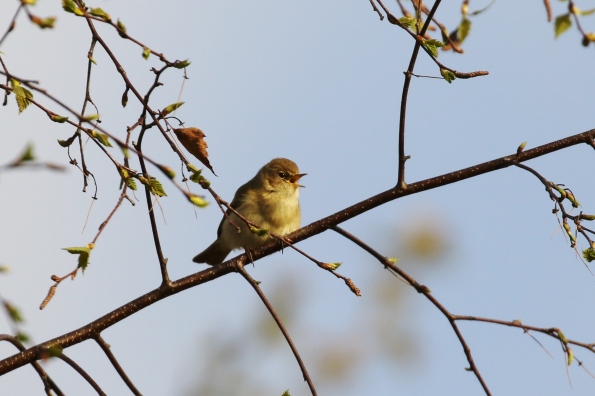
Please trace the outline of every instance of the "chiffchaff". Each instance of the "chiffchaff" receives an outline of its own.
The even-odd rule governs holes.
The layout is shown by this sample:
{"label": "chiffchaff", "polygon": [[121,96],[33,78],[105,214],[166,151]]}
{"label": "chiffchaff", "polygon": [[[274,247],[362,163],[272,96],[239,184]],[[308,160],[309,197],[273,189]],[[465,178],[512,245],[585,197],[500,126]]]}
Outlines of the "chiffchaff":
{"label": "chiffchaff", "polygon": [[[301,220],[300,207],[298,199],[300,186],[297,181],[306,174],[300,174],[297,166],[293,161],[282,158],[277,158],[264,165],[252,179],[238,189],[231,203],[231,207],[257,226],[279,236],[283,236],[292,232],[300,227]],[[224,215],[217,232],[217,240],[194,258],[193,262],[214,265],[222,263],[231,251],[238,248],[251,249],[261,246],[270,240],[270,235],[260,236],[250,231],[245,222],[240,219],[228,209],[227,214],[240,229],[240,232]]]}

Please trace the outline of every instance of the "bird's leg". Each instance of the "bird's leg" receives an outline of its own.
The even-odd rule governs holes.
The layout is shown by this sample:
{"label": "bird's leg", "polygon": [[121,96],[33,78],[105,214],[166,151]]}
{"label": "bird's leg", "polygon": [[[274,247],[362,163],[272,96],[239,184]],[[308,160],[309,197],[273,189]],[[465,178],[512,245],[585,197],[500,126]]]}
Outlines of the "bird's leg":
{"label": "bird's leg", "polygon": [[249,261],[249,263],[252,263],[253,267],[255,267],[253,259],[251,250],[247,248],[245,248],[245,252],[248,257]]}

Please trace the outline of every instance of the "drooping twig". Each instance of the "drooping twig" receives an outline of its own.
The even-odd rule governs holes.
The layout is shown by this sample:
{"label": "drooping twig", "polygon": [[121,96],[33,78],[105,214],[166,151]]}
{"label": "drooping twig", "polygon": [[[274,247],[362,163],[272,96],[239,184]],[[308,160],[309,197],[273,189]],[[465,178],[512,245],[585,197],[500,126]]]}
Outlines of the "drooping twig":
{"label": "drooping twig", "polygon": [[297,349],[287,331],[281,320],[268,300],[260,288],[259,283],[250,276],[244,268],[244,264],[239,260],[236,264],[237,270],[246,280],[252,286],[271,315],[284,336],[294,355],[302,372],[304,380],[308,385],[313,396],[317,395],[314,385],[302,360]]}
{"label": "drooping twig", "polygon": [[427,298],[437,308],[442,312],[449,322],[461,344],[470,366],[469,368],[475,375],[487,395],[490,395],[491,393],[479,371],[475,363],[468,345],[457,325],[454,317],[431,293],[425,285],[421,285],[409,275],[393,263],[386,257],[383,256],[374,249],[350,233],[336,226],[331,229],[350,240],[371,254],[383,264],[387,268],[396,273]]}
{"label": "drooping twig", "polygon": [[126,384],[132,393],[136,396],[140,396],[142,395],[137,389],[127,375],[111,351],[110,347],[100,335],[94,338],[98,345],[99,345],[110,361],[115,369]]}
{"label": "drooping twig", "polygon": [[106,396],[106,395],[92,377],[74,361],[62,353],[59,353],[56,357],[62,360],[69,365],[91,385],[97,393],[98,395],[102,396]]}

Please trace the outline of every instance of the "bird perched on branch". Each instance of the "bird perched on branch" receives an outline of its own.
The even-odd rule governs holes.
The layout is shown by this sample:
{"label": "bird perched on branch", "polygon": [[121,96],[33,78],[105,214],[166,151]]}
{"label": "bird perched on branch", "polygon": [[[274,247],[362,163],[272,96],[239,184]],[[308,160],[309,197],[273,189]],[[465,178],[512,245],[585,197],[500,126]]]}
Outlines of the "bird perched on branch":
{"label": "bird perched on branch", "polygon": [[236,192],[230,206],[257,227],[250,227],[232,211],[228,209],[218,228],[216,241],[199,254],[193,258],[193,262],[214,265],[222,263],[232,250],[242,248],[248,251],[266,244],[270,239],[269,233],[284,236],[300,228],[301,218],[299,199],[299,187],[304,187],[297,183],[306,173],[299,173],[298,167],[293,161],[283,158],[277,158],[264,165],[252,179],[240,187]]}

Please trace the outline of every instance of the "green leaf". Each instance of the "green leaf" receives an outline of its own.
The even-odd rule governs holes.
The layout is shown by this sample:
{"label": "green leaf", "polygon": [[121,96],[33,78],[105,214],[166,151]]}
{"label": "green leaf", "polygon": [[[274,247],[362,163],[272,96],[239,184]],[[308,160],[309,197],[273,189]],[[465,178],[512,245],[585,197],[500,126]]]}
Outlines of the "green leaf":
{"label": "green leaf", "polygon": [[33,153],[33,146],[30,144],[28,144],[24,151],[21,155],[18,161],[21,162],[29,161],[33,161],[35,158],[35,157]]}
{"label": "green leaf", "polygon": [[167,196],[167,195],[164,190],[162,185],[156,178],[152,177],[150,178],[149,179],[149,186],[151,190],[152,194],[153,194],[160,197]]}
{"label": "green leaf", "polygon": [[580,10],[579,11],[580,15],[586,16],[595,13],[595,9],[591,9],[587,10],[584,11]]}
{"label": "green leaf", "polygon": [[423,42],[424,47],[428,49],[428,50],[433,56],[437,58],[438,56],[437,48],[442,47],[444,47],[444,43],[438,40],[434,39],[424,39]]}
{"label": "green leaf", "polygon": [[75,4],[73,0],[62,0],[62,5],[63,9],[67,12],[74,13],[76,9],[78,9],[77,5]]}
{"label": "green leaf", "polygon": [[560,15],[556,18],[554,23],[555,35],[555,39],[567,30],[572,26],[572,22],[571,17],[569,13],[565,13],[567,14]]}
{"label": "green leaf", "polygon": [[595,260],[595,250],[591,247],[588,248],[582,251],[584,259],[588,262],[591,262]]}
{"label": "green leaf", "polygon": [[63,147],[68,147],[74,142],[76,135],[74,135],[69,138],[70,139],[64,140],[62,140],[58,139],[58,143]]}
{"label": "green leaf", "polygon": [[42,29],[50,28],[50,29],[54,27],[54,25],[56,18],[54,17],[41,18],[34,15],[30,14],[30,20],[35,24]]}
{"label": "green leaf", "polygon": [[195,195],[191,195],[189,198],[190,201],[195,205],[201,208],[207,207],[209,203],[203,198],[199,196]]}
{"label": "green leaf", "polygon": [[469,34],[471,29],[471,22],[468,18],[464,17],[460,23],[457,29],[457,38],[459,43],[462,43],[466,38]]}
{"label": "green leaf", "polygon": [[330,270],[334,271],[339,268],[342,264],[342,262],[336,262],[332,263],[325,263],[330,269]]}
{"label": "green leaf", "polygon": [[146,60],[148,60],[150,56],[151,52],[151,50],[149,48],[145,47],[143,48],[142,57]]}
{"label": "green leaf", "polygon": [[19,331],[18,333],[17,331],[16,337],[19,341],[24,343],[29,341],[30,339],[30,338],[26,333]]}
{"label": "green leaf", "polygon": [[108,135],[101,133],[95,130],[93,130],[92,133],[92,137],[98,141],[98,142],[107,147],[113,147],[109,141],[109,139]]}
{"label": "green leaf", "polygon": [[289,389],[286,390],[286,392],[285,390],[281,396],[290,396]]}
{"label": "green leaf", "polygon": [[250,231],[254,234],[259,235],[257,236],[263,237],[269,235],[269,230],[267,229],[260,228],[251,226],[250,229]]}
{"label": "green leaf", "polygon": [[117,26],[119,29],[118,31],[119,35],[123,38],[127,38],[126,29],[125,25],[118,19],[117,22]]}
{"label": "green leaf", "polygon": [[181,69],[186,67],[190,65],[191,63],[187,58],[186,60],[178,61],[180,60],[175,61],[172,66],[176,68]]}
{"label": "green leaf", "polygon": [[63,123],[67,121],[68,119],[68,117],[59,115],[51,112],[49,112],[49,116],[52,121],[59,123]]}
{"label": "green leaf", "polygon": [[454,73],[446,69],[441,68],[440,71],[441,74],[444,79],[445,80],[449,83],[450,83],[457,78],[456,77]]}
{"label": "green leaf", "polygon": [[134,191],[138,190],[137,189],[137,185],[135,179],[131,178],[129,178],[128,181],[128,188],[129,188]]}
{"label": "green leaf", "polygon": [[78,266],[83,272],[88,267],[91,247],[92,246],[88,245],[83,247],[71,247],[61,249],[69,252],[69,253],[78,255]]}
{"label": "green leaf", "polygon": [[87,122],[99,119],[99,115],[97,114],[91,114],[86,116],[85,116],[80,120]]}
{"label": "green leaf", "polygon": [[21,86],[21,84],[18,80],[14,79],[10,79],[10,83],[13,90],[19,111],[19,113],[23,112],[27,108],[30,103],[29,98],[33,98],[33,94],[27,89]]}
{"label": "green leaf", "polygon": [[411,28],[415,25],[416,21],[416,19],[412,17],[407,17],[405,16],[398,19],[398,20],[401,24],[407,26],[405,27]]}
{"label": "green leaf", "polygon": [[9,303],[5,302],[4,305],[6,309],[8,314],[14,323],[21,323],[24,321],[22,316],[20,312],[16,307]]}
{"label": "green leaf", "polygon": [[90,14],[97,17],[102,19],[106,21],[111,21],[110,15],[100,8],[99,7],[97,8],[91,8],[90,10]]}
{"label": "green leaf", "polygon": [[129,159],[130,157],[129,149],[124,145],[122,145],[118,143],[118,145],[122,151],[125,158]]}
{"label": "green leaf", "polygon": [[178,108],[182,106],[185,102],[178,102],[169,105],[161,111],[161,116],[165,116],[171,113],[177,109]]}
{"label": "green leaf", "polygon": [[202,175],[200,170],[196,172],[194,172],[192,173],[189,178],[192,182],[196,183],[200,183],[201,180],[205,178]]}
{"label": "green leaf", "polygon": [[572,351],[570,347],[566,346],[567,355],[567,364],[569,367],[572,363],[574,359],[574,356]]}
{"label": "green leaf", "polygon": [[201,172],[197,167],[190,163],[188,163],[187,162],[186,167],[189,172]]}

